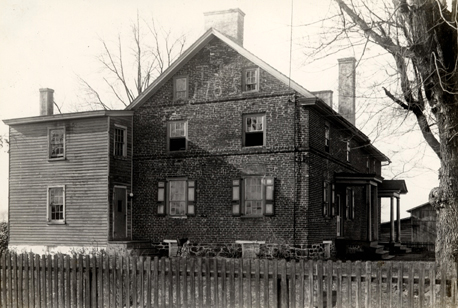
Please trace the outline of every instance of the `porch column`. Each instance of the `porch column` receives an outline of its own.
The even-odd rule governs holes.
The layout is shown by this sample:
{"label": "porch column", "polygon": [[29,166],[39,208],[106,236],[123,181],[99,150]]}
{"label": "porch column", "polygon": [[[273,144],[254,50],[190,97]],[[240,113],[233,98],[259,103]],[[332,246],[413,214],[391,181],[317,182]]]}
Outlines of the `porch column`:
{"label": "porch column", "polygon": [[379,207],[378,188],[377,186],[373,186],[374,191],[373,194],[373,206],[374,210],[373,233],[373,239],[378,241],[379,239]]}
{"label": "porch column", "polygon": [[394,214],[394,198],[392,195],[390,198],[390,243],[394,243],[395,241],[395,231]]}
{"label": "porch column", "polygon": [[372,241],[372,203],[371,190],[371,186],[372,185],[368,184],[366,186],[366,198],[367,212],[368,210],[367,217],[367,239],[368,241]]}
{"label": "porch column", "polygon": [[396,212],[397,210],[397,235],[396,242],[401,243],[401,227],[400,210],[400,198],[398,197],[396,197],[397,201]]}

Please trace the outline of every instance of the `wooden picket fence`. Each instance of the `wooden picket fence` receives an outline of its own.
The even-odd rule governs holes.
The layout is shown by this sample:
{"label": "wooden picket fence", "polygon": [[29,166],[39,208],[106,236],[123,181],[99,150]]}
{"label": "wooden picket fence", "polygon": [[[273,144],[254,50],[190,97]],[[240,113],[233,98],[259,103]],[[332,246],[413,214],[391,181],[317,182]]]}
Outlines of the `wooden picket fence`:
{"label": "wooden picket fence", "polygon": [[114,307],[274,307],[356,307],[457,307],[457,289],[456,268],[448,273],[432,262],[352,262],[312,261],[288,262],[280,260],[194,258],[163,258],[106,256],[78,256],[19,254],[5,254],[0,257],[0,307]]}

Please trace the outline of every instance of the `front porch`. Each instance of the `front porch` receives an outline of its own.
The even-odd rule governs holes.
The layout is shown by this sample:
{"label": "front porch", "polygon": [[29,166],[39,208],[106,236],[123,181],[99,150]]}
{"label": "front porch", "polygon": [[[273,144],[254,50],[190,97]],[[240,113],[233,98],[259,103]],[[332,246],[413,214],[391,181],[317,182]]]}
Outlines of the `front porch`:
{"label": "front porch", "polygon": [[[336,189],[347,192],[349,187],[363,187],[365,213],[360,213],[365,216],[365,226],[360,227],[366,231],[359,239],[352,238],[345,235],[344,230],[344,226],[346,217],[338,217],[339,225],[338,236],[336,240],[336,245],[337,257],[341,259],[387,260],[392,258],[397,255],[401,255],[410,252],[410,249],[402,245],[401,240],[400,205],[400,194],[407,194],[407,188],[404,180],[385,180],[376,174],[350,173],[336,173],[335,180]],[[387,244],[379,242],[380,238],[381,212],[381,204],[382,198],[390,198],[390,240]],[[396,222],[394,218],[396,212]],[[354,202],[354,198],[350,199]]]}

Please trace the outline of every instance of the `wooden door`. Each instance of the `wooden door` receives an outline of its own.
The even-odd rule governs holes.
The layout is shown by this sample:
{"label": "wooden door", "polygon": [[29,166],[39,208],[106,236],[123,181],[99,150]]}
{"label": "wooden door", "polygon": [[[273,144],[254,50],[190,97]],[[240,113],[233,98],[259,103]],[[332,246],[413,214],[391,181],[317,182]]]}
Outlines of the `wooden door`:
{"label": "wooden door", "polygon": [[126,229],[127,225],[126,221],[127,213],[127,202],[126,187],[119,187],[115,186],[113,193],[113,240],[122,240],[127,238],[127,234]]}

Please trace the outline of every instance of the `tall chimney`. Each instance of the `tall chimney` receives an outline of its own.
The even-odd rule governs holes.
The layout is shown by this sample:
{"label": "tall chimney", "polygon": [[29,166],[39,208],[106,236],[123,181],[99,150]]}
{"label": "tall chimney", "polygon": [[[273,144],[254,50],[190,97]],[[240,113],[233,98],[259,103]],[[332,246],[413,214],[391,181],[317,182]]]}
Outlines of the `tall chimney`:
{"label": "tall chimney", "polygon": [[240,45],[243,46],[244,26],[244,19],[245,13],[238,8],[232,9],[220,11],[216,11],[208,12],[204,13],[205,18],[205,22],[204,26],[206,30],[213,28],[221,32],[233,40]]}
{"label": "tall chimney", "polygon": [[341,115],[355,126],[355,67],[356,59],[353,57],[348,58],[338,59],[339,67],[339,105],[338,110]]}
{"label": "tall chimney", "polygon": [[53,115],[53,101],[54,103],[53,96],[54,91],[53,89],[45,88],[41,88],[40,90],[39,88],[40,94],[40,115],[44,116],[49,115]]}

